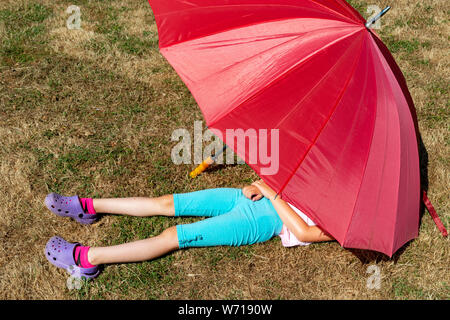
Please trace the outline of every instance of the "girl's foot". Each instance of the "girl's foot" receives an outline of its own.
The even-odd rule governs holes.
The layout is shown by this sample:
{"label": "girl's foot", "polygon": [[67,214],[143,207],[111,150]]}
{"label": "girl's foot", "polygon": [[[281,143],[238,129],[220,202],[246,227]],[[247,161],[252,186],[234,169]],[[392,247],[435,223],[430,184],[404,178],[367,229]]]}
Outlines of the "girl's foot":
{"label": "girl's foot", "polygon": [[70,243],[61,238],[62,237],[55,236],[48,241],[45,248],[45,255],[48,261],[57,267],[65,269],[75,278],[83,278],[91,279],[97,277],[101,271],[100,270],[99,266],[90,265],[82,255],[87,253],[86,247],[82,247],[80,243]]}
{"label": "girl's foot", "polygon": [[46,196],[45,200],[45,204],[49,210],[59,216],[66,217],[70,217],[83,224],[91,224],[98,220],[98,215],[95,211],[92,204],[92,199],[88,199],[80,198],[76,195],[71,197],[67,197],[60,195],[56,193],[51,193]]}

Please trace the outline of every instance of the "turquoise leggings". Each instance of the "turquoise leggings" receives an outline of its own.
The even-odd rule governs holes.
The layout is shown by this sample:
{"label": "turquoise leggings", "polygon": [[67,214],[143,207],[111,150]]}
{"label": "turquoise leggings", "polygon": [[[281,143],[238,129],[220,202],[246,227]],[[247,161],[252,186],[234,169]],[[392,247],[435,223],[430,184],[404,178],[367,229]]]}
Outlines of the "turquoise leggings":
{"label": "turquoise leggings", "polygon": [[200,216],[208,218],[189,224],[176,225],[179,245],[180,248],[214,246],[226,245],[231,246],[238,246],[267,241],[280,233],[283,224],[272,204],[266,197],[258,201],[252,201],[244,196],[241,189],[227,188],[216,188],[174,195],[175,216]]}

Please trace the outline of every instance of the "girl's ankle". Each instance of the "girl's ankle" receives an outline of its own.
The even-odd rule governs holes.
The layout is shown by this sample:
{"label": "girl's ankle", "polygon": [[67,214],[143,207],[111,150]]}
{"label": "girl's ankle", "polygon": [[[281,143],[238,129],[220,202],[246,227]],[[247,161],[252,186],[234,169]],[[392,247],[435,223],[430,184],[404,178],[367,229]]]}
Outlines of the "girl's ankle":
{"label": "girl's ankle", "polygon": [[92,268],[96,266],[96,265],[92,263],[88,256],[89,255],[90,247],[86,246],[80,246],[82,245],[75,247],[74,258],[77,265],[78,266],[84,268]]}
{"label": "girl's ankle", "polygon": [[96,214],[96,210],[94,209],[93,200],[92,198],[80,198],[80,203],[85,213],[90,214]]}

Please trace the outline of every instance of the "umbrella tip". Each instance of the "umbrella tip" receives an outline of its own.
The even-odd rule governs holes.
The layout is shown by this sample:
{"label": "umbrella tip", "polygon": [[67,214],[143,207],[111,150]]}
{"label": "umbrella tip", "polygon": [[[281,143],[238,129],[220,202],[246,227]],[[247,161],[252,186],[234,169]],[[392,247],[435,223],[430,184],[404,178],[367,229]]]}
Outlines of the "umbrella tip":
{"label": "umbrella tip", "polygon": [[385,8],[377,15],[365,24],[366,28],[371,28],[369,27],[373,24],[388,12],[391,8],[392,7],[388,6]]}

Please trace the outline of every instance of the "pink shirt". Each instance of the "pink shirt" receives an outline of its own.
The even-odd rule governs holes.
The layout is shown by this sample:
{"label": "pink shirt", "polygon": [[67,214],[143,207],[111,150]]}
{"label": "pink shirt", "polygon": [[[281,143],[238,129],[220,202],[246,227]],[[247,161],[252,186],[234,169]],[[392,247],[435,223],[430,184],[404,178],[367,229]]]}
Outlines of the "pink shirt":
{"label": "pink shirt", "polygon": [[[301,245],[305,246],[310,244],[310,242],[302,242],[298,240],[292,232],[288,230],[284,223],[280,234],[279,235],[281,239],[282,243],[282,245],[286,247],[290,247],[294,246]],[[316,224],[307,216],[297,208],[292,205],[289,202],[288,204],[308,225],[309,226],[315,226]]]}

